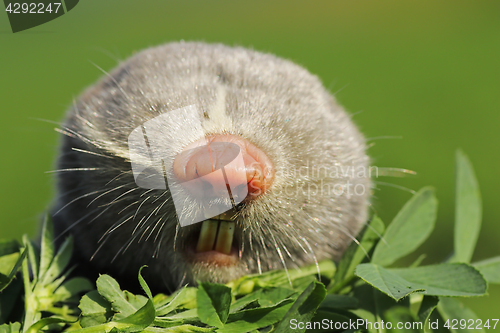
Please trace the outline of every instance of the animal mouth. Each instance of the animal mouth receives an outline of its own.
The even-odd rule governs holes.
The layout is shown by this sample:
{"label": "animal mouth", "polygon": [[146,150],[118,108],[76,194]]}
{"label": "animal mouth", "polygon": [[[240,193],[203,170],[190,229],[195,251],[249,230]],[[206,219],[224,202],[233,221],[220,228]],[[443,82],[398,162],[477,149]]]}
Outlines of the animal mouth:
{"label": "animal mouth", "polygon": [[211,265],[224,266],[234,265],[239,261],[238,254],[238,249],[234,236],[235,232],[234,211],[230,211],[208,219],[202,222],[200,229],[189,236],[187,240],[194,240],[189,245],[188,243],[185,251],[188,259],[193,263],[203,263]]}

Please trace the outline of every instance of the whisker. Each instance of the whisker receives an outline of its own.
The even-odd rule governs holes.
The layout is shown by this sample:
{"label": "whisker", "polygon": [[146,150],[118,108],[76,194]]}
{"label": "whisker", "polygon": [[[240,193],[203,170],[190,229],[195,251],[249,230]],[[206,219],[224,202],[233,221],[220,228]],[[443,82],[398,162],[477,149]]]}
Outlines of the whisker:
{"label": "whisker", "polygon": [[138,200],[128,205],[124,208],[118,212],[118,216],[120,214],[132,206],[140,202],[142,200]]}
{"label": "whisker", "polygon": [[102,149],[103,147],[96,142],[84,136],[80,133],[74,131],[69,128],[65,127],[61,127],[63,128],[54,128],[55,131],[61,134],[68,136],[68,137],[77,138],[89,144],[99,148]]}
{"label": "whisker", "polygon": [[314,260],[314,264],[315,263],[319,278],[320,280],[320,270],[318,261],[316,256],[312,248],[306,238],[302,236],[300,236],[301,240],[305,243],[309,250]]}
{"label": "whisker", "polygon": [[[95,126],[89,121],[81,116],[80,116],[77,112],[76,117],[79,119],[84,123],[91,128],[95,128]],[[77,109],[76,105],[76,101],[74,100],[73,99],[73,104],[75,109]]]}
{"label": "whisker", "polygon": [[169,201],[168,197],[167,199],[163,201],[163,202],[158,208],[158,210],[155,215],[156,215],[161,208]]}
{"label": "whisker", "polygon": [[141,197],[145,195],[154,190],[155,189],[150,189],[146,191],[139,196]]}
{"label": "whisker", "polygon": [[105,236],[113,232],[128,221],[134,216],[128,216],[130,217],[126,218],[125,217],[120,220],[112,225],[101,237],[98,241],[100,243]]}
{"label": "whisker", "polygon": [[394,184],[378,181],[374,181],[375,184],[382,185],[395,188],[402,190],[403,190],[412,194],[416,194],[416,191],[412,190],[402,186]]}
{"label": "whisker", "polygon": [[152,205],[153,204],[157,201],[168,192],[164,191],[163,193],[156,198],[154,199],[156,200],[152,201]]}
{"label": "whisker", "polygon": [[361,111],[354,112],[349,114],[349,116],[351,119],[355,116],[364,112],[364,110],[359,110]]}
{"label": "whisker", "polygon": [[144,199],[137,209],[134,215],[134,221],[139,211],[142,206],[151,196],[149,196],[145,199]]}
{"label": "whisker", "polygon": [[[108,234],[105,239],[101,244],[100,243],[97,249],[96,249],[90,258],[90,262],[91,261],[93,260],[95,256],[100,250],[104,245],[111,235],[109,234]],[[113,262],[114,258],[113,260],[110,262]]]}
{"label": "whisker", "polygon": [[136,234],[135,236],[133,235],[117,252],[111,261],[112,264],[120,254],[124,254],[128,249],[133,242],[138,236],[140,234]]}
{"label": "whisker", "polygon": [[70,230],[80,223],[88,217],[96,212],[101,208],[97,207],[79,219],[64,230],[56,237],[54,241],[56,241]]}
{"label": "whisker", "polygon": [[44,122],[59,126],[63,126],[63,123],[55,121],[48,119],[41,118],[35,117],[33,117],[29,116],[28,119],[33,120],[41,121]]}
{"label": "whisker", "polygon": [[187,272],[184,272],[183,276],[180,282],[177,287],[177,289],[181,289],[179,288],[184,285],[184,282],[186,278],[187,274]]}
{"label": "whisker", "polygon": [[295,259],[288,250],[284,243],[283,244],[283,240],[280,239],[279,241],[284,250],[290,259],[295,262]]}
{"label": "whisker", "polygon": [[105,186],[109,185],[109,184],[118,179],[123,175],[127,173],[122,171],[106,183]]}
{"label": "whisker", "polygon": [[161,226],[158,231],[154,239],[155,244],[157,240],[157,239],[161,232],[161,231],[165,225],[166,224],[165,222],[161,224]]}
{"label": "whisker", "polygon": [[348,83],[346,84],[342,87],[333,93],[331,94],[334,96],[335,96],[351,84]]}
{"label": "whisker", "polygon": [[150,217],[157,211],[159,207],[156,207],[149,215],[144,221],[145,215],[141,220],[136,226],[132,234],[134,234],[139,226],[143,225],[145,226]]}
{"label": "whisker", "polygon": [[[108,210],[112,207],[110,206],[102,210],[102,212],[100,213],[87,223],[90,224],[93,222]],[[101,208],[100,206],[99,208]]]}
{"label": "whisker", "polygon": [[103,196],[112,192],[116,190],[124,187],[128,185],[129,184],[125,184],[118,186],[103,193],[98,196],[91,201],[87,206],[88,207],[94,202]]}
{"label": "whisker", "polygon": [[[265,252],[266,257],[269,257],[269,253],[265,242],[261,234],[259,234],[259,238],[261,242],[263,251]],[[273,268],[272,265],[272,263],[268,261],[267,269],[270,270]]]}
{"label": "whisker", "polygon": [[258,249],[256,250],[257,256],[257,263],[259,274],[262,274],[262,269],[261,264],[260,253]]}
{"label": "whisker", "polygon": [[[153,258],[156,258],[158,256],[161,246],[162,242],[163,244],[163,239],[165,235],[166,234],[162,233],[162,236],[161,236],[157,246],[155,249],[155,250],[153,254]],[[162,226],[163,227],[164,223]],[[156,242],[156,237],[155,240]]]}
{"label": "whisker", "polygon": [[401,177],[404,177],[408,175],[415,175],[418,174],[414,171],[406,169],[400,168],[380,167],[376,167],[378,176]]}
{"label": "whisker", "polygon": [[133,101],[132,100],[130,97],[124,90],[121,86],[116,80],[113,76],[103,69],[96,64],[91,61],[88,61],[92,64],[103,73],[113,81],[118,88],[129,101]]}
{"label": "whisker", "polygon": [[91,195],[96,194],[100,192],[104,191],[104,189],[100,190],[99,190],[88,193],[80,196],[72,200],[68,203],[66,204],[61,208],[52,215],[54,216],[56,215],[71,204],[81,199]]}
{"label": "whisker", "polygon": [[376,136],[378,137],[374,137],[366,138],[365,141],[367,142],[376,141],[374,140],[389,139],[403,139],[403,137],[401,136]]}
{"label": "whisker", "polygon": [[45,171],[45,173],[52,173],[65,172],[82,171],[91,171],[102,170],[102,168],[67,168],[65,169],[59,169],[55,170]]}
{"label": "whisker", "polygon": [[125,192],[121,194],[114,199],[109,203],[100,206],[102,207],[114,204],[116,202],[121,198],[126,195],[130,193],[139,189],[139,188],[135,187],[137,188],[132,188],[132,189]]}
{"label": "whisker", "polygon": [[97,153],[81,149],[72,147],[71,149],[75,151],[80,152],[97,156],[106,158],[113,159],[113,157],[104,155]]}

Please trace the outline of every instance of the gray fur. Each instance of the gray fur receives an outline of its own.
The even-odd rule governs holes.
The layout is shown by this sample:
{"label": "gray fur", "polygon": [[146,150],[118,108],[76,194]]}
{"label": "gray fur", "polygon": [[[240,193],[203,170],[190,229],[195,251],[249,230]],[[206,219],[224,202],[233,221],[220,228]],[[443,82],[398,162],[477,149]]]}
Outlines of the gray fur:
{"label": "gray fur", "polygon": [[[194,283],[196,279],[223,282],[248,274],[274,269],[293,268],[327,258],[338,258],[366,221],[371,183],[367,175],[343,174],[340,170],[368,168],[365,141],[344,111],[324,88],[318,78],[294,63],[274,56],[238,47],[200,43],[171,43],[139,52],[84,92],[68,113],[63,129],[64,134],[58,166],[58,185],[58,196],[52,212],[57,234],[63,237],[69,233],[74,235],[77,255],[99,271],[135,280],[140,266],[147,264],[148,282],[158,289],[171,291],[186,283]],[[187,237],[197,226],[177,227],[174,207],[168,191],[141,189],[134,183],[127,146],[127,138],[133,129],[160,114],[193,104],[197,106],[201,117],[207,121],[221,85],[226,92],[225,109],[230,121],[220,125],[220,131],[238,135],[249,140],[266,153],[276,168],[275,179],[269,191],[244,206],[237,219],[236,238],[240,245],[241,259],[236,267],[207,267],[186,264],[181,251],[185,245],[196,241]],[[308,185],[324,186],[347,183],[365,187],[362,195],[307,194]],[[65,170],[88,167],[88,170]],[[301,186],[306,193],[296,192]]]}

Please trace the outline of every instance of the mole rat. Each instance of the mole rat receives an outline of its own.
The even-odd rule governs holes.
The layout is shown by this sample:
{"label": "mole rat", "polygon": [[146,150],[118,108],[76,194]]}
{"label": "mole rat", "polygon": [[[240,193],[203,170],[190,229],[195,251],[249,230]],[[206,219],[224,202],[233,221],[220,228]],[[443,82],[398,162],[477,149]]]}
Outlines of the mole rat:
{"label": "mole rat", "polygon": [[[204,281],[224,283],[242,276],[271,270],[296,268],[328,258],[338,260],[348,244],[366,222],[370,199],[371,181],[365,171],[368,167],[365,139],[352,122],[350,117],[323,86],[318,78],[291,61],[245,48],[197,42],[180,42],[149,48],[132,56],[85,91],[69,110],[60,132],[64,134],[57,162],[57,195],[51,211],[56,237],[63,239],[69,234],[73,235],[75,260],[100,273],[109,273],[119,281],[136,280],[139,267],[149,265],[144,271],[146,280],[155,290],[173,291],[184,285]],[[198,199],[208,192],[217,194],[204,201]]]}

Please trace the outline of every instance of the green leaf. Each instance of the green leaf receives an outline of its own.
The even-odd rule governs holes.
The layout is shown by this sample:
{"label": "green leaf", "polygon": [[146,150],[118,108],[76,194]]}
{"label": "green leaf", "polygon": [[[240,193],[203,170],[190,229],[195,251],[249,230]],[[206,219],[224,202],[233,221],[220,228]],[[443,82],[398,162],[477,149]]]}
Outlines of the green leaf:
{"label": "green leaf", "polygon": [[[409,297],[399,301],[397,301],[378,290],[372,288],[373,297],[374,303],[374,314],[377,322],[386,321],[391,321],[394,325],[398,321],[397,317],[407,317],[402,321],[413,321],[414,318],[410,315],[410,318],[408,318],[408,313],[402,313],[402,310],[397,308],[405,308],[408,310],[410,305],[410,301]],[[390,312],[394,309],[394,313]]]}
{"label": "green leaf", "polygon": [[0,325],[0,333],[16,333],[20,332],[21,326],[22,325],[18,322],[13,322],[15,323],[12,323]]}
{"label": "green leaf", "polygon": [[450,333],[450,330],[444,326],[446,322],[446,320],[441,316],[440,312],[436,309],[436,310],[432,312],[428,322],[428,326],[426,328],[425,333]]}
{"label": "green leaf", "polygon": [[0,292],[4,290],[13,280],[15,276],[21,267],[24,260],[28,252],[26,248],[25,248],[20,256],[18,253],[11,254],[1,257],[0,259],[5,258],[7,259],[0,263],[0,264],[5,265],[5,268],[10,267],[10,272],[4,272],[9,275],[0,274]]}
{"label": "green leaf", "polygon": [[400,258],[411,253],[425,241],[433,230],[436,218],[437,210],[437,201],[432,188],[426,187],[415,194],[404,206],[399,212],[388,227],[383,238],[376,246],[371,262],[382,266],[386,266],[390,265]]}
{"label": "green leaf", "polygon": [[260,290],[256,293],[258,296],[258,302],[261,307],[270,307],[274,306],[278,304],[284,300],[290,298],[295,295],[295,299],[298,295],[295,291],[287,288],[279,287],[273,287],[269,288],[265,288]]}
{"label": "green leaf", "polygon": [[0,325],[0,333],[18,333],[21,329],[21,324],[16,322],[17,323],[12,323]]}
{"label": "green leaf", "polygon": [[292,282],[293,286],[288,285],[290,284],[285,284],[282,286],[285,286],[289,288],[292,287],[295,292],[301,293],[312,283],[318,280],[315,275],[308,275],[310,276],[306,276],[296,279]]}
{"label": "green leaf", "polygon": [[425,296],[423,297],[418,313],[419,320],[425,325],[429,319],[432,313],[437,306],[439,299],[438,297],[430,296]]}
{"label": "green leaf", "polygon": [[71,258],[73,245],[73,240],[71,236],[66,239],[60,247],[57,253],[48,265],[45,272],[42,275],[42,268],[44,268],[42,264],[44,260],[48,261],[47,253],[43,254],[43,246],[41,254],[40,275],[39,281],[43,285],[47,285],[54,281],[57,277],[63,273]]}
{"label": "green leaf", "polygon": [[196,297],[197,289],[193,287],[184,287],[179,290],[171,296],[159,304],[157,304],[157,316],[163,316],[168,314],[174,310],[178,308],[183,308],[187,306],[194,301],[196,303]]}
{"label": "green leaf", "polygon": [[412,293],[417,292],[425,292],[426,295],[441,296],[481,296],[486,294],[486,282],[480,273],[471,266],[464,264],[442,264],[412,268],[394,269],[387,269],[378,265],[370,264],[360,264],[356,270],[356,274],[369,284],[396,300],[399,300]]}
{"label": "green leaf", "polygon": [[467,156],[459,149],[456,154],[456,191],[455,214],[454,247],[454,255],[451,261],[469,263],[472,257],[475,246],[478,238],[481,225],[482,213],[482,207],[480,193],[478,183],[471,164]]}
{"label": "green leaf", "polygon": [[54,298],[58,301],[62,301],[86,291],[94,289],[94,287],[88,279],[81,277],[77,277],[69,280],[63,283],[54,293]]}
{"label": "green leaf", "polygon": [[[38,273],[39,281],[45,275],[54,257],[53,229],[52,221],[48,214],[47,214],[44,219],[42,226],[41,240],[40,251],[40,261]],[[36,263],[32,262],[32,266],[37,266]]]}
{"label": "green leaf", "polygon": [[[442,297],[439,302],[437,308],[440,314],[445,321],[450,319],[450,324],[453,319],[458,319],[459,321],[464,318],[467,322],[471,318],[475,323],[478,318],[474,312],[455,299]],[[466,322],[465,328],[461,328],[461,326],[459,323],[457,329],[449,329],[453,333],[458,333],[473,332],[477,333],[486,332],[481,328],[476,329],[476,325],[474,325],[473,329],[467,329],[470,323]]]}
{"label": "green leaf", "polygon": [[149,288],[143,278],[141,274],[142,269],[146,266],[144,266],[139,269],[138,277],[140,284],[146,293],[148,297],[146,304],[128,317],[118,320],[117,323],[122,324],[128,324],[129,326],[125,327],[119,326],[121,327],[120,332],[140,332],[145,328],[152,324],[156,316],[155,309],[151,292]]}
{"label": "green leaf", "polygon": [[208,325],[222,328],[228,319],[231,300],[231,289],[224,285],[205,282],[199,284],[197,295],[197,306],[199,319]]}
{"label": "green leaf", "polygon": [[356,309],[359,305],[359,301],[355,297],[347,295],[327,294],[325,298],[321,304],[320,303],[319,309],[345,309],[343,310],[352,309]]}
{"label": "green leaf", "polygon": [[98,325],[107,322],[109,318],[113,315],[111,308],[111,304],[106,300],[95,290],[84,295],[81,299],[78,307],[80,308],[81,312],[81,316],[80,323],[83,328]]}
{"label": "green leaf", "polygon": [[260,289],[237,300],[231,305],[230,309],[230,313],[234,313],[240,311],[245,308],[252,304],[263,307],[272,307],[283,301],[283,300],[291,298],[293,296],[297,297],[295,291],[290,289],[279,287],[265,287],[267,288]]}
{"label": "green leaf", "polygon": [[118,320],[117,323],[124,324],[128,324],[129,326],[120,329],[121,332],[139,332],[153,323],[156,315],[154,305],[152,299],[148,299],[145,305],[134,313],[128,317]]}
{"label": "green leaf", "polygon": [[17,253],[13,253],[1,256],[0,259],[0,274],[7,276],[10,274],[15,265],[18,260],[19,256],[19,255],[18,251]]}
{"label": "green leaf", "polygon": [[28,261],[31,267],[32,273],[32,284],[36,284],[38,280],[38,268],[40,261],[40,253],[38,249],[34,246],[32,244],[30,240],[27,235],[23,235],[23,244],[25,244],[27,249],[28,249]]}
{"label": "green leaf", "polygon": [[174,327],[172,327],[167,330],[161,329],[163,328],[149,327],[144,330],[144,332],[166,333],[164,332],[175,333],[203,333],[214,332],[215,328],[210,327],[208,328],[195,326],[188,324],[184,325],[182,325]]}
{"label": "green leaf", "polygon": [[472,265],[479,270],[486,280],[490,283],[496,284],[500,284],[500,256],[477,262]]}
{"label": "green leaf", "polygon": [[72,322],[65,319],[56,317],[48,317],[39,320],[32,325],[26,330],[23,332],[28,333],[36,333],[40,332],[43,328],[49,325],[63,323],[63,324],[70,323]]}
{"label": "green leaf", "polygon": [[290,329],[290,322],[293,318],[299,322],[309,322],[313,317],[317,309],[326,296],[326,288],[322,283],[315,281],[300,295],[277,326],[275,332],[288,332]]}
{"label": "green leaf", "polygon": [[139,295],[135,295],[127,291],[122,291],[117,281],[108,275],[102,275],[96,280],[97,289],[100,295],[104,297],[107,301],[111,303],[113,311],[117,312],[114,317],[114,321],[125,318],[133,314],[143,307],[148,300],[146,297]]}
{"label": "green leaf", "polygon": [[317,266],[314,264],[303,267],[299,269],[289,269],[288,272],[284,270],[278,270],[265,272],[261,274],[254,274],[245,276],[225,284],[232,289],[234,296],[245,295],[253,291],[261,288],[270,287],[283,286],[290,287],[290,280],[295,288],[302,284],[294,282],[298,280],[309,276],[318,274],[319,269],[320,275],[330,279],[334,276],[335,270],[335,265],[332,260],[324,260],[319,262]]}
{"label": "green leaf", "polygon": [[[152,298],[146,298],[142,296],[136,296],[126,291],[122,291],[116,281],[107,275],[102,275],[97,279],[98,294],[91,292],[85,295],[80,304],[80,308],[82,311],[82,320],[81,322],[83,329],[76,332],[107,332],[114,328],[118,329],[121,332],[138,332],[142,331],[153,323],[156,315]],[[113,316],[113,320],[109,322],[103,322],[109,319],[109,304],[111,304],[111,310],[118,312]],[[139,271],[139,279],[142,278]],[[143,280],[144,284],[143,287],[147,286]]]}
{"label": "green leaf", "polygon": [[354,271],[357,265],[361,263],[366,258],[373,247],[383,235],[385,226],[381,219],[375,215],[370,223],[370,224],[366,226],[361,234],[360,242],[351,242],[339,263],[337,270],[334,277],[335,282],[331,291],[334,292],[340,290],[354,275]]}
{"label": "green leaf", "polygon": [[[350,318],[342,314],[341,314],[323,310],[319,309],[309,323],[301,323],[297,320],[293,319],[288,323],[289,329],[287,332],[293,333],[294,332],[300,332],[303,325],[307,328],[306,333],[315,333],[336,332],[339,330],[335,330],[335,324],[342,328],[341,324],[349,326]],[[313,325],[320,325],[320,327],[316,326],[316,330]],[[353,332],[347,330],[343,332]]]}
{"label": "green leaf", "polygon": [[170,319],[176,320],[179,319],[196,320],[198,317],[198,312],[197,308],[193,308],[195,309],[190,309],[167,317]]}
{"label": "green leaf", "polygon": [[149,287],[143,278],[141,274],[142,270],[143,269],[148,266],[143,266],[139,269],[138,278],[139,282],[142,288],[145,292],[148,297],[152,302],[153,298],[153,297]]}
{"label": "green leaf", "polygon": [[[395,306],[390,308],[384,312],[384,316],[385,320],[391,323],[393,328],[393,331],[398,332],[416,332],[414,333],[420,332],[419,328],[423,329],[424,325],[422,323],[416,322],[409,308],[401,306]],[[398,325],[404,325],[402,329],[398,329]],[[422,325],[420,327],[416,325]]]}
{"label": "green leaf", "polygon": [[287,299],[272,307],[250,309],[241,311],[230,315],[224,327],[217,330],[218,333],[236,333],[247,332],[255,330],[275,324],[283,318],[292,305],[292,301]]}
{"label": "green leaf", "polygon": [[165,318],[167,317],[159,318],[157,316],[153,323],[153,326],[156,326],[164,328],[169,328],[171,329],[176,326],[180,326],[186,324],[202,325],[205,326],[202,322],[197,319],[177,319]]}

